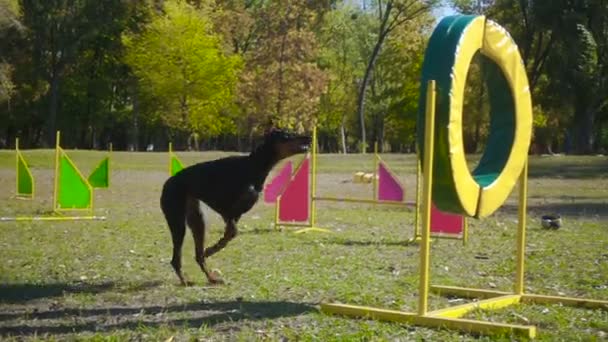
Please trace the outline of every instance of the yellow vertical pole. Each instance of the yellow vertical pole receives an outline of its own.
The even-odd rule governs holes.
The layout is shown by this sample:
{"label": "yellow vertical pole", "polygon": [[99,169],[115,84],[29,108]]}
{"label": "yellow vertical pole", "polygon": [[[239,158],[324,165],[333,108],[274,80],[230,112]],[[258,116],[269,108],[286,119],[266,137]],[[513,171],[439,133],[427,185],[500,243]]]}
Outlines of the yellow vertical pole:
{"label": "yellow vertical pole", "polygon": [[113,150],[113,146],[112,142],[109,142],[108,162],[107,173],[108,171],[108,187],[110,187],[110,182],[111,176],[110,178],[111,170],[111,166],[112,162],[111,161],[111,157]]}
{"label": "yellow vertical pole", "polygon": [[371,197],[375,200],[378,200],[378,170],[379,164],[378,147],[378,143],[374,141],[374,160],[373,181],[373,197]]}
{"label": "yellow vertical pole", "polygon": [[275,216],[275,230],[278,230],[280,225],[279,221],[280,203],[281,195],[280,195],[276,197]]}
{"label": "yellow vertical pole", "polygon": [[55,150],[56,150],[55,157],[55,166],[54,189],[54,195],[53,208],[55,212],[59,209],[58,204],[59,178],[59,174],[60,152],[60,131],[56,131],[56,143]]}
{"label": "yellow vertical pole", "polygon": [[420,218],[421,196],[421,186],[422,178],[420,160],[417,147],[416,149],[417,170],[416,185],[416,196],[415,203],[414,236],[414,240],[418,240],[421,234],[420,231]]}
{"label": "yellow vertical pole", "polygon": [[316,173],[317,151],[317,136],[316,125],[313,129],[312,156],[312,160],[311,175],[312,173],[311,182],[311,188],[310,205],[311,207],[310,226],[314,228],[316,221],[316,205],[315,201],[316,195]]}
{"label": "yellow vertical pole", "polygon": [[19,140],[18,136],[15,140],[16,162],[15,166],[16,176],[16,195],[19,196]]}
{"label": "yellow vertical pole", "polygon": [[420,269],[419,298],[418,314],[421,316],[427,315],[428,303],[430,263],[430,224],[432,196],[433,168],[434,139],[435,109],[435,81],[431,80],[427,83],[426,102],[425,125],[424,148],[424,161],[423,197],[422,236],[420,255]]}
{"label": "yellow vertical pole", "polygon": [[172,146],[172,142],[169,142],[169,174],[171,177],[172,173],[172,161],[173,157]]}
{"label": "yellow vertical pole", "polygon": [[528,166],[528,160],[526,159],[520,178],[519,189],[518,225],[517,244],[517,262],[515,286],[514,290],[515,294],[522,295],[524,294],[525,252],[526,236],[527,206],[527,188]]}

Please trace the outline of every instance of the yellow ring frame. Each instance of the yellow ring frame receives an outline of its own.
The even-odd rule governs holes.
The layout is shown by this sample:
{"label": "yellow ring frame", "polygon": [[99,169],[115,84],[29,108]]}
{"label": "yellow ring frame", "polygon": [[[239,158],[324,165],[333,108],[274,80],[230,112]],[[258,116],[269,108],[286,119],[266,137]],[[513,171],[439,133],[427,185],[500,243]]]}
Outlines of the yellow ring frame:
{"label": "yellow ring frame", "polygon": [[[499,25],[483,16],[463,16],[460,22],[456,20],[445,27],[437,36],[431,37],[436,47],[440,47],[444,53],[453,53],[453,59],[438,57],[429,62],[427,79],[432,79],[446,69],[446,65],[441,63],[448,63],[449,78],[437,80],[439,94],[437,115],[444,115],[442,120],[436,120],[436,140],[437,152],[434,165],[435,174],[433,194],[440,209],[480,218],[490,215],[502,205],[508,197],[516,183],[526,161],[532,133],[532,105],[526,72],[516,44],[505,30]],[[508,155],[501,156],[506,162],[496,177],[490,176],[490,184],[480,184],[468,168],[463,141],[463,108],[466,80],[472,59],[478,51],[497,65],[508,86],[513,104],[512,120],[513,138]],[[442,194],[446,205],[442,209],[441,202]]]}

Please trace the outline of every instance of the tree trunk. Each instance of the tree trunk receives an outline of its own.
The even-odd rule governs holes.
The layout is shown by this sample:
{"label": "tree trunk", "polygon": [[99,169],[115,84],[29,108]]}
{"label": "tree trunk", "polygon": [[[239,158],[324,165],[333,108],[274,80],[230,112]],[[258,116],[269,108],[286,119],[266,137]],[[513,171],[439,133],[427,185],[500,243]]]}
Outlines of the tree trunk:
{"label": "tree trunk", "polygon": [[134,85],[133,90],[133,101],[132,124],[132,129],[130,139],[130,147],[135,151],[139,151],[138,141],[139,133],[139,104],[138,95]]}
{"label": "tree trunk", "polygon": [[576,121],[576,125],[575,154],[590,154],[593,152],[594,142],[593,125],[596,114],[594,110],[585,106],[581,105],[577,110]]}
{"label": "tree trunk", "polygon": [[366,145],[365,119],[364,116],[365,99],[366,91],[368,85],[377,59],[379,55],[381,48],[390,30],[387,26],[392,8],[392,3],[390,0],[387,4],[384,14],[380,14],[381,22],[378,38],[375,45],[366,68],[364,76],[359,89],[357,104],[357,109],[361,131],[361,139],[362,153],[365,153]]}
{"label": "tree trunk", "polygon": [[347,154],[346,138],[344,122],[344,118],[343,117],[340,128],[340,136],[341,140],[342,152],[343,154]]}
{"label": "tree trunk", "polygon": [[366,140],[365,117],[364,113],[366,89],[369,83],[374,66],[377,59],[383,42],[386,36],[385,34],[380,34],[372,52],[372,54],[369,61],[362,81],[359,89],[357,103],[357,111],[359,119],[359,123],[361,132],[361,153],[365,154],[367,145]]}
{"label": "tree trunk", "polygon": [[57,127],[56,123],[57,117],[58,95],[59,85],[59,77],[56,68],[51,75],[50,86],[50,94],[48,112],[48,116],[46,126],[47,130],[46,135],[45,144],[49,147],[55,146],[56,142],[55,141]]}

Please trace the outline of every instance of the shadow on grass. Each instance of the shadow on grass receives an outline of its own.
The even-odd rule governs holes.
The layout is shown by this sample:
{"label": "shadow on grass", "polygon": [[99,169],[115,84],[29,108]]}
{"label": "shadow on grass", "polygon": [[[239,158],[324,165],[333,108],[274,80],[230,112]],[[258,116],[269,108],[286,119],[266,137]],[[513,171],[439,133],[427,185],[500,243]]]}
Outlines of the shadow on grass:
{"label": "shadow on grass", "polygon": [[128,284],[119,284],[112,282],[105,282],[96,284],[78,283],[69,284],[65,283],[35,284],[0,284],[0,303],[22,303],[36,299],[57,297],[72,293],[81,293],[94,294],[108,291],[129,292],[134,292],[147,289],[161,285],[161,282],[146,282],[132,286]]}
{"label": "shadow on grass", "polygon": [[[233,323],[245,320],[260,320],[296,316],[317,310],[314,306],[309,304],[280,301],[273,302],[265,301],[256,302],[242,301],[227,301],[211,303],[194,303],[170,306],[126,307],[113,307],[89,309],[69,309],[53,310],[28,314],[0,314],[0,321],[19,319],[18,325],[0,327],[0,336],[58,335],[71,333],[96,332],[110,332],[120,330],[130,330],[156,328],[162,326],[170,326],[182,328],[199,328],[203,326],[212,326],[226,322]],[[29,321],[24,325],[23,320]],[[67,323],[77,321],[78,323]],[[175,318],[170,316],[179,316]]]}

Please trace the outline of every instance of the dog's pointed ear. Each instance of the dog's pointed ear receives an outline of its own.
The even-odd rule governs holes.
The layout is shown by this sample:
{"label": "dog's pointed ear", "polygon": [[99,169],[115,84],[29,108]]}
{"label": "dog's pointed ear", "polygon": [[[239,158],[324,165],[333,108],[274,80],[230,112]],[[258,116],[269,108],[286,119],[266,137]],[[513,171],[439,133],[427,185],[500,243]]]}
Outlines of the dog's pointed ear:
{"label": "dog's pointed ear", "polygon": [[277,129],[274,123],[273,117],[271,116],[269,116],[265,125],[264,126],[264,136],[266,136],[270,134]]}

